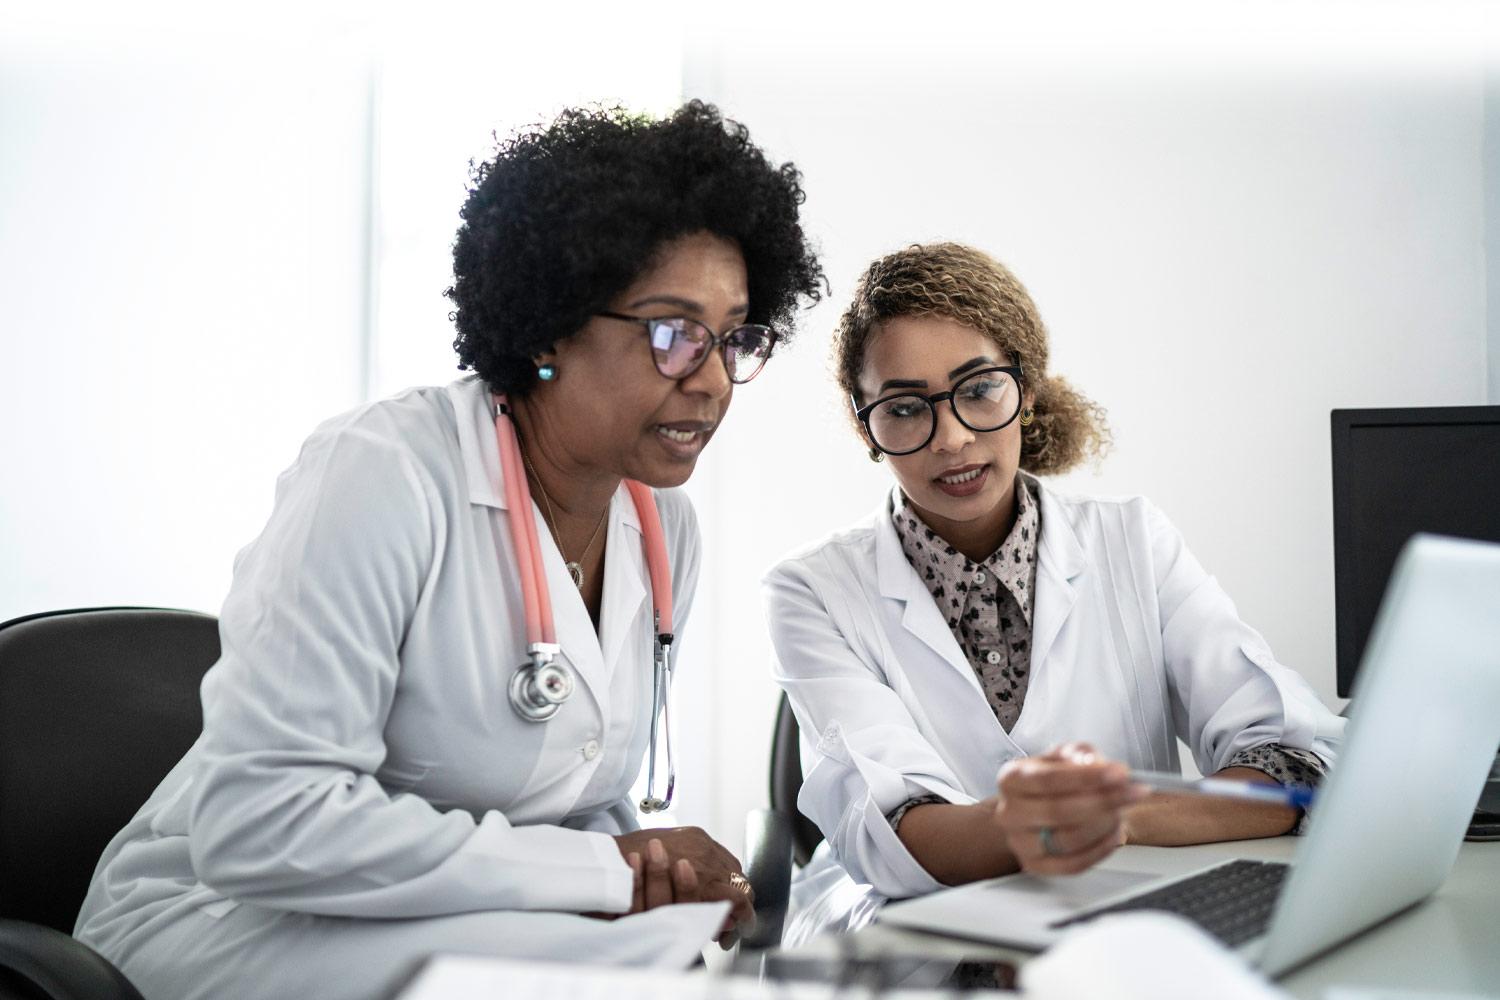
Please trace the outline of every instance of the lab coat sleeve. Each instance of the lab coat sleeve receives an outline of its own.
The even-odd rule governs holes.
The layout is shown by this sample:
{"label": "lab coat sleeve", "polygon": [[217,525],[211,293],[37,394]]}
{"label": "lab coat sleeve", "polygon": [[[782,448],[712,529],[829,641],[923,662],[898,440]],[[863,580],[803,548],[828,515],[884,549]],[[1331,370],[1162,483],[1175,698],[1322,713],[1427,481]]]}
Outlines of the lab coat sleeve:
{"label": "lab coat sleeve", "polygon": [[401,641],[437,559],[462,557],[444,549],[445,521],[432,479],[400,445],[354,428],[316,432],[278,486],[275,508],[264,533],[240,555],[220,623],[222,658],[205,679],[203,764],[187,793],[190,853],[199,880],[225,897],[270,907],[327,915],[396,918],[496,909],[623,912],[630,906],[631,875],[608,834],[548,825],[513,826],[501,812],[440,811],[414,793],[388,794],[374,776],[385,756],[382,732],[397,687]]}
{"label": "lab coat sleeve", "polygon": [[[835,857],[855,881],[869,884],[884,896],[903,899],[942,888],[902,844],[887,815],[912,797],[929,794],[964,805],[975,802],[923,734],[899,695],[889,685],[868,642],[875,641],[875,626],[848,634],[840,628],[824,591],[804,560],[788,560],[771,571],[764,580],[764,593],[772,640],[774,677],[787,693],[807,746],[810,742],[816,750],[799,795],[798,806],[823,832]],[[847,613],[869,615],[872,610],[845,606]]]}
{"label": "lab coat sleeve", "polygon": [[1175,730],[1191,748],[1197,768],[1206,775],[1225,768],[1235,754],[1248,748],[1273,743],[1313,753],[1326,764],[1332,764],[1342,735],[1344,719],[1332,714],[1300,674],[1277,662],[1261,635],[1241,620],[1231,599],[1190,553],[1180,534],[1158,508],[1145,505],[1161,622],[1162,647]]}

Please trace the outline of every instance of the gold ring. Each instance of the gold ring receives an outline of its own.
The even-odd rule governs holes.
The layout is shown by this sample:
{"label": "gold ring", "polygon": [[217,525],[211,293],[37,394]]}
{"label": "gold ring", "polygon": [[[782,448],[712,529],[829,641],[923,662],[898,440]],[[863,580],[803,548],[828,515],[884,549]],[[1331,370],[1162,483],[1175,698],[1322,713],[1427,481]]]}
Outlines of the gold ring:
{"label": "gold ring", "polygon": [[738,891],[748,894],[751,890],[751,884],[748,878],[742,874],[738,873],[731,873],[728,877],[729,884]]}

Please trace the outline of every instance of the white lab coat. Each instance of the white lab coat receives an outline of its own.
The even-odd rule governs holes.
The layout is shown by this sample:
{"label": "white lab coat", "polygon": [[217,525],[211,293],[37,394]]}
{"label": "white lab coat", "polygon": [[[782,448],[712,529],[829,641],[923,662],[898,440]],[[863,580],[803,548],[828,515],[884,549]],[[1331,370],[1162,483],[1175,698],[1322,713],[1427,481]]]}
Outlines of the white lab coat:
{"label": "white lab coat", "polygon": [[[610,509],[601,623],[597,634],[544,522],[537,520],[562,655],[579,679],[573,697],[544,725],[521,720],[508,704],[507,685],[526,652],[524,613],[487,390],[473,377],[444,388],[419,388],[331,420],[315,431],[278,484],[274,513],[260,537],[240,553],[220,622],[222,657],[203,680],[204,734],[102,855],[75,933],[119,964],[148,998],[365,997],[385,994],[429,952],[447,950],[608,962],[687,964],[715,929],[723,907],[671,907],[612,923],[584,918],[583,911],[628,911],[633,880],[610,835],[637,826],[628,792],[640,769],[649,733],[652,634],[650,589],[637,514],[623,486]],[[678,629],[691,608],[700,559],[696,521],[685,495],[670,489],[657,494],[670,558]]]}
{"label": "white lab coat", "polygon": [[1000,765],[1068,740],[1086,740],[1105,754],[1137,768],[1178,771],[1177,738],[1186,741],[1201,772],[1217,771],[1241,748],[1272,742],[1309,750],[1331,763],[1343,727],[1298,674],[1276,662],[1260,635],[1240,620],[1230,599],[1196,561],[1166,517],[1145,499],[1103,500],[1063,496],[1031,478],[1041,497],[1041,528],[1032,633],[1031,677],[1023,711],[1009,734],[999,725],[964,654],[923,582],[907,561],[885,506],[865,521],[777,564],[764,581],[778,683],[786,690],[803,734],[804,781],[798,805],[823,831],[830,846],[802,877],[828,890],[831,861],[869,888],[862,901],[846,882],[829,895],[869,911],[869,899],[918,895],[941,888],[904,847],[885,817],[909,797],[930,793],[963,805],[993,794]]}

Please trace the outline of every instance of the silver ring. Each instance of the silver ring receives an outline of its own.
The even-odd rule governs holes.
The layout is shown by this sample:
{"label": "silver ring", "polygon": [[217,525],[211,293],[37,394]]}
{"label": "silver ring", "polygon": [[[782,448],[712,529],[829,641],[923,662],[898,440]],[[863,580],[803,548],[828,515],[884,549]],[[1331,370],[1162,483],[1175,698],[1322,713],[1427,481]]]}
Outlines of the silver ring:
{"label": "silver ring", "polygon": [[1043,851],[1048,856],[1059,856],[1062,852],[1058,850],[1053,838],[1054,830],[1050,827],[1043,827],[1038,830],[1038,838]]}
{"label": "silver ring", "polygon": [[728,881],[731,887],[742,893],[748,894],[751,890],[751,884],[748,878],[742,874],[738,873],[731,873],[728,877]]}

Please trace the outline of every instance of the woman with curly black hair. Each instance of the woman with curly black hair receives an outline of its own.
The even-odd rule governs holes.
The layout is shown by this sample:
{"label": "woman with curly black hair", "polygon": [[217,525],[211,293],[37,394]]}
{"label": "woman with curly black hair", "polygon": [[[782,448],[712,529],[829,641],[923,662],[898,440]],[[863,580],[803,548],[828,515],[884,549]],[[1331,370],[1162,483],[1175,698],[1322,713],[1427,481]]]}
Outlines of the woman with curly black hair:
{"label": "woman with curly black hair", "polygon": [[[477,170],[454,247],[456,350],[469,378],[367,405],[321,425],[278,485],[276,506],[264,533],[241,554],[221,619],[222,656],[203,682],[205,733],[104,853],[76,929],[153,999],[315,996],[325,1000],[386,995],[426,955],[436,951],[619,963],[686,965],[707,939],[750,917],[750,888],[734,856],[696,828],[640,830],[630,792],[655,731],[667,673],[658,656],[689,615],[698,574],[699,542],[693,510],[679,490],[725,414],[735,385],[751,380],[783,341],[798,300],[817,300],[823,276],[799,225],[800,177],[792,165],[772,165],[741,128],[696,101],[659,121],[610,110],[577,110],[507,141]],[[670,752],[648,794],[671,799]]]}

